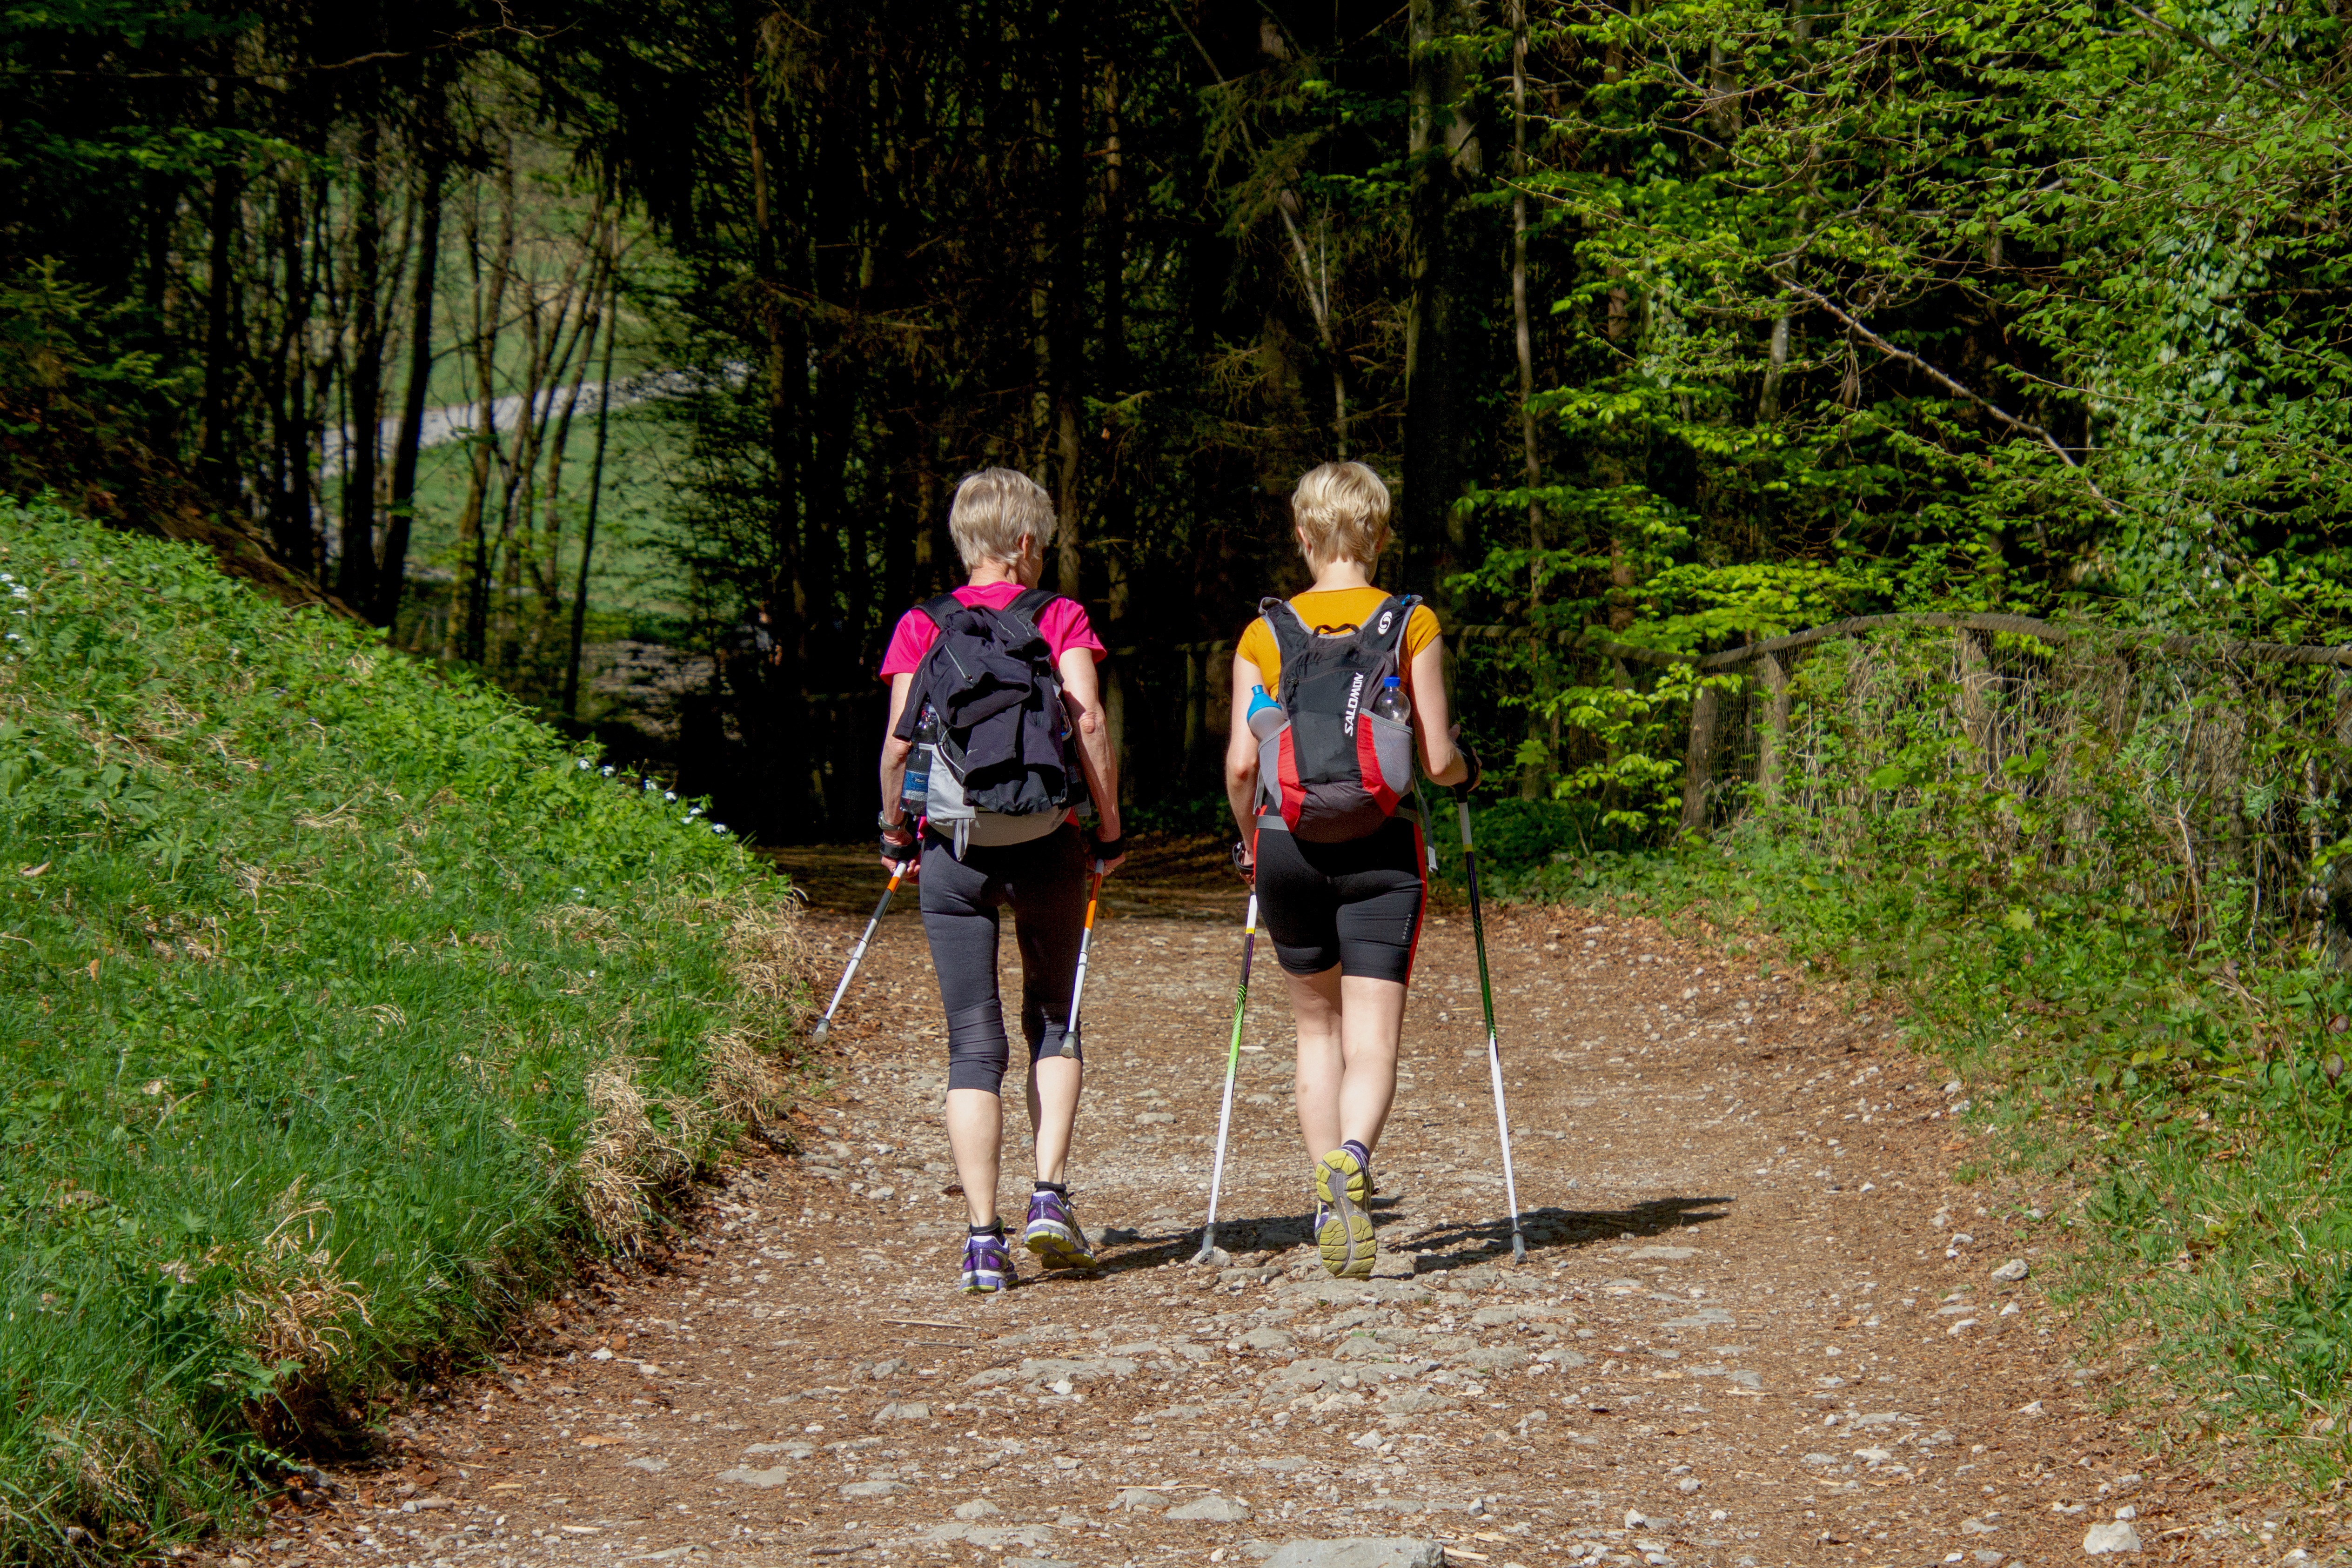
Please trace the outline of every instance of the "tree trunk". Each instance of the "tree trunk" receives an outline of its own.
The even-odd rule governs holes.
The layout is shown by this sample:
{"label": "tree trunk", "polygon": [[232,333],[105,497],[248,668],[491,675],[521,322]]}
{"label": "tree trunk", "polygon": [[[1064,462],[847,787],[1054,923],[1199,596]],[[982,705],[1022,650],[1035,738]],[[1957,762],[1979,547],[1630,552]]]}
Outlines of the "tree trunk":
{"label": "tree trunk", "polygon": [[372,116],[361,127],[352,189],[353,266],[345,292],[352,302],[347,415],[343,440],[344,469],[336,592],[354,607],[371,604],[377,594],[375,515],[384,338],[379,304],[383,223],[379,185],[380,125]]}
{"label": "tree trunk", "polygon": [[[458,521],[458,564],[448,626],[446,656],[478,662],[484,658],[489,565],[484,512],[498,450],[496,356],[507,286],[511,273],[515,241],[515,218],[510,148],[500,164],[500,218],[496,250],[486,286],[477,274],[473,349],[478,416],[473,436],[468,495]],[[473,247],[478,267],[478,223],[476,219]]]}
{"label": "tree trunk", "polygon": [[591,468],[589,498],[583,526],[578,573],[571,613],[568,653],[562,698],[562,712],[576,720],[591,568],[607,446],[614,344],[617,329],[617,268],[612,265],[611,242],[607,232],[608,305],[600,379],[600,395]]}
{"label": "tree trunk", "polygon": [[1460,0],[1410,0],[1411,69],[1408,187],[1408,264],[1412,297],[1407,323],[1402,538],[1417,579],[1442,596],[1442,583],[1465,554],[1464,522],[1457,507],[1464,474],[1461,449],[1466,430],[1464,376],[1458,251],[1465,173],[1477,168],[1480,148],[1464,100],[1471,81],[1465,30],[1473,21]]}
{"label": "tree trunk", "polygon": [[[229,392],[232,374],[233,240],[239,222],[242,170],[226,160],[215,172],[210,204],[205,350],[199,412],[201,468],[205,483],[215,500],[226,505],[234,500],[236,485],[231,459]],[[226,121],[226,89],[223,89],[222,121]],[[280,539],[283,551],[291,542]]]}
{"label": "tree trunk", "polygon": [[[1528,36],[1526,0],[1512,0],[1508,18],[1512,38],[1513,184],[1513,236],[1511,270],[1524,482],[1531,491],[1541,483],[1541,469],[1533,407],[1532,329],[1528,304],[1526,60]],[[1527,506],[1529,547],[1528,612],[1531,623],[1543,598],[1545,535],[1543,505],[1530,493]],[[1530,800],[1543,797],[1558,759],[1545,755],[1531,760],[1521,769],[1520,795]],[[1545,746],[1549,732],[1543,706],[1540,701],[1529,703],[1526,732],[1531,749]],[[1550,664],[1540,644],[1531,659],[1539,699]]]}
{"label": "tree trunk", "polygon": [[1065,27],[1060,90],[1055,110],[1055,144],[1057,166],[1055,242],[1047,332],[1055,430],[1057,489],[1057,591],[1073,598],[1081,595],[1083,558],[1082,418],[1084,336],[1087,313],[1083,266],[1086,221],[1088,84],[1077,30]]}
{"label": "tree trunk", "polygon": [[446,158],[437,149],[427,154],[417,254],[415,264],[409,329],[409,360],[401,417],[393,452],[386,534],[370,619],[378,626],[389,629],[396,619],[404,585],[405,561],[411,537],[423,425],[432,371],[432,334],[438,282]]}

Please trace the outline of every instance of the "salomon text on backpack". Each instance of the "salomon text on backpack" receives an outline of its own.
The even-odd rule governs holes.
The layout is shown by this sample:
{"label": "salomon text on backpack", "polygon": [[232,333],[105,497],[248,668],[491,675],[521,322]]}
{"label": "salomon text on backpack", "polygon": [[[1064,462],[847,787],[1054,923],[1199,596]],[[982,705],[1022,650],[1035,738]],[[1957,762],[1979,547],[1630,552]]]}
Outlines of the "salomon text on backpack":
{"label": "salomon text on backpack", "polygon": [[1308,626],[1294,605],[1278,598],[1265,599],[1259,607],[1280,652],[1279,701],[1288,722],[1260,743],[1262,808],[1303,840],[1328,843],[1367,837],[1391,818],[1413,784],[1412,728],[1373,714],[1371,709],[1388,677],[1399,676],[1406,627],[1418,597],[1389,596],[1362,626],[1326,631]]}
{"label": "salomon text on backpack", "polygon": [[950,837],[960,856],[982,817],[1057,819],[1087,803],[1087,784],[1076,763],[1062,686],[1037,617],[1056,595],[1029,588],[1001,611],[964,604],[950,593],[920,606],[938,632],[917,671],[896,731],[900,740],[914,740],[927,708],[937,715],[940,727],[924,813],[933,826]]}

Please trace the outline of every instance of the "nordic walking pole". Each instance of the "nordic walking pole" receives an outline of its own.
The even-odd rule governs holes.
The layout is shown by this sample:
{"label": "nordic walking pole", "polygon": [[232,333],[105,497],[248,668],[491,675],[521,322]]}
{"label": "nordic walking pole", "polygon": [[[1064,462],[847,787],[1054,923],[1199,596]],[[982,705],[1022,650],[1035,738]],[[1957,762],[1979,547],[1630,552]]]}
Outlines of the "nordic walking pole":
{"label": "nordic walking pole", "polygon": [[861,937],[850,953],[845,972],[823,1016],[812,1031],[811,1042],[822,1042],[827,1036],[834,1017],[891,900],[905,874],[905,863],[901,863],[900,869],[892,875]]}
{"label": "nordic walking pole", "polygon": [[1078,1058],[1081,1048],[1080,1027],[1080,1005],[1088,968],[1092,931],[1105,873],[1104,862],[1096,860],[1091,877],[1070,1005],[1060,1055],[1066,1058]]}
{"label": "nordic walking pole", "polygon": [[1244,1017],[1257,911],[1257,896],[1253,887],[1249,897],[1244,927],[1244,942],[1213,1169],[1213,1182],[1202,1247],[1192,1261],[1197,1264],[1210,1261],[1215,1249],[1216,1217]]}
{"label": "nordic walking pole", "polygon": [[1457,786],[1455,793],[1487,1038],[1491,1084],[1502,1153],[1507,1195],[1511,1209],[1512,1251],[1515,1261],[1525,1262],[1528,1252],[1521,1229],[1510,1136],[1483,929],[1483,915],[1476,871],[1467,787]]}

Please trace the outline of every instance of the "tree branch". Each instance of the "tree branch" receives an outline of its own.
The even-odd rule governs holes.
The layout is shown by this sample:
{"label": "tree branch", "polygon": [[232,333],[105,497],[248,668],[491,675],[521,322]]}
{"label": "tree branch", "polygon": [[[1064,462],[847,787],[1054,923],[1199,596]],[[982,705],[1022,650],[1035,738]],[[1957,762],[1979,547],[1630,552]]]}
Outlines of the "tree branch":
{"label": "tree branch", "polygon": [[2100,490],[2071,452],[2046,428],[2010,413],[1917,355],[1887,342],[1822,293],[1800,283],[1785,272],[1775,271],[1776,278],[1792,292],[1818,306],[1855,335],[1885,356],[1906,363],[1957,396],[1976,404],[2002,424],[2040,442],[2079,475],[2091,496],[2106,511],[2115,515],[2121,510]]}

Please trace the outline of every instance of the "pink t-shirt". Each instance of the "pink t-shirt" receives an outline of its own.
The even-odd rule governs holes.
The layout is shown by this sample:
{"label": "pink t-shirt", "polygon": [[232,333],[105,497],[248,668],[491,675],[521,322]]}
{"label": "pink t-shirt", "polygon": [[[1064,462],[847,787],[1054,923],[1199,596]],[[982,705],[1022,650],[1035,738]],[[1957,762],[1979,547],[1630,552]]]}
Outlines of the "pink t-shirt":
{"label": "pink t-shirt", "polygon": [[[1063,655],[1075,647],[1091,650],[1097,663],[1107,657],[1107,649],[1094,631],[1084,608],[1074,599],[1061,595],[1047,605],[1039,618],[1039,628],[1057,666]],[[937,626],[919,607],[907,612],[896,626],[878,672],[883,680],[916,671],[937,636]],[[965,585],[951,590],[955,597],[963,604],[996,610],[1006,608],[1024,590],[1018,583],[1007,581],[978,586]]]}

